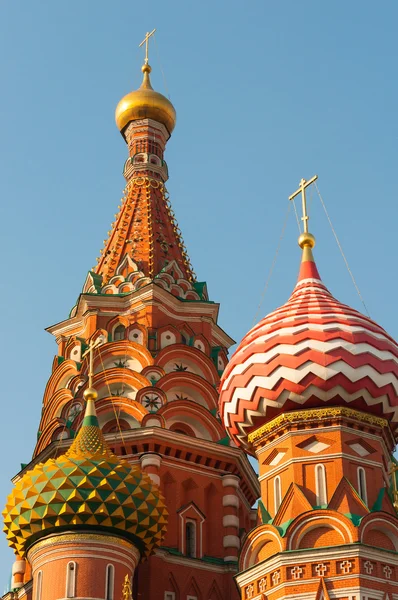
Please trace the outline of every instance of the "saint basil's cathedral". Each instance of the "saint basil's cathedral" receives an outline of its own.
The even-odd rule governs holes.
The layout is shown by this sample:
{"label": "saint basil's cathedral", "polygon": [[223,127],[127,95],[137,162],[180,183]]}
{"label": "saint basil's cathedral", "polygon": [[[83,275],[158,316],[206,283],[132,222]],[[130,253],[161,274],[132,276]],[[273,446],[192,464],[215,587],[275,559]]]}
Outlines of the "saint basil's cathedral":
{"label": "saint basil's cathedral", "polygon": [[[305,191],[313,181],[302,180],[297,194],[302,196],[304,232],[300,235],[301,261],[297,283],[287,303],[264,318],[244,338],[228,363],[228,349],[234,342],[218,324],[219,305],[209,298],[205,282],[196,281],[167,193],[168,168],[163,156],[177,119],[172,102],[152,88],[147,53],[141,86],[118,102],[115,120],[127,146],[124,195],[95,268],[89,272],[76,305],[67,319],[48,328],[59,347],[44,394],[37,444],[30,462],[15,477],[3,513],[5,535],[15,553],[10,590],[3,600],[239,600],[398,600],[398,502],[396,464],[392,456],[398,435],[398,345],[377,323],[334,298],[321,280],[312,254],[316,239],[309,233]],[[259,473],[255,474],[247,455],[258,459]]]}

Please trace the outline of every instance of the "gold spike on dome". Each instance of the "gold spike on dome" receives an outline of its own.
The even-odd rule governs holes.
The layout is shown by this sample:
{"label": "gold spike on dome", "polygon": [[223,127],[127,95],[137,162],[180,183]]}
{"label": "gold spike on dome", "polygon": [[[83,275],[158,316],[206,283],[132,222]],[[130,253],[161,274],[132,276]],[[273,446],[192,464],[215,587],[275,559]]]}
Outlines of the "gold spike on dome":
{"label": "gold spike on dome", "polygon": [[16,484],[8,499],[3,513],[4,529],[10,546],[14,548],[18,555],[23,556],[31,545],[40,538],[56,531],[84,528],[99,531],[103,530],[112,531],[130,540],[144,556],[149,556],[160,543],[165,534],[168,514],[162,494],[147,474],[137,467],[132,467],[111,452],[100,430],[94,404],[96,392],[90,387],[85,394],[87,405],[84,420],[76,438],[67,452],[56,459],[50,459],[26,472]]}

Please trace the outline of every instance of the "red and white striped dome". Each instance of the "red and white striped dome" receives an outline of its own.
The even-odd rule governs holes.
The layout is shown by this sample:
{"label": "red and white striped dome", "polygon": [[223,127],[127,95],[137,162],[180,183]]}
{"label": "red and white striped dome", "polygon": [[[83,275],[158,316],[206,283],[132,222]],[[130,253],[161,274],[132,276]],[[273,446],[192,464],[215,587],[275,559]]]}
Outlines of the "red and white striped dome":
{"label": "red and white striped dome", "polygon": [[231,438],[240,446],[248,448],[247,436],[250,432],[279,414],[293,409],[344,405],[389,419],[393,429],[398,430],[398,345],[381,327],[357,311],[337,301],[322,283],[315,264],[310,247],[304,247],[301,267],[297,285],[287,303],[267,316],[246,335],[233,355],[223,375],[220,386],[220,412],[225,426]]}

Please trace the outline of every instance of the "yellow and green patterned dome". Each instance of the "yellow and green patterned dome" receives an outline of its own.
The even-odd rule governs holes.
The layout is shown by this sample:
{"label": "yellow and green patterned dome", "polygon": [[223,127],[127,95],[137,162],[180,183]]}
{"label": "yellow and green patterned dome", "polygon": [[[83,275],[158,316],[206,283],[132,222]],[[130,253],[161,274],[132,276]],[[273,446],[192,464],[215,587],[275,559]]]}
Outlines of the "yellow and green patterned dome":
{"label": "yellow and green patterned dome", "polygon": [[146,473],[122,460],[111,452],[101,432],[93,403],[97,393],[89,388],[86,392],[87,405],[85,416],[79,433],[66,454],[37,465],[20,479],[9,496],[3,514],[6,535],[10,546],[14,548],[17,554],[23,556],[29,547],[39,538],[54,532],[75,529],[111,531],[131,540],[144,556],[148,556],[160,543],[165,533],[168,515],[161,492]]}

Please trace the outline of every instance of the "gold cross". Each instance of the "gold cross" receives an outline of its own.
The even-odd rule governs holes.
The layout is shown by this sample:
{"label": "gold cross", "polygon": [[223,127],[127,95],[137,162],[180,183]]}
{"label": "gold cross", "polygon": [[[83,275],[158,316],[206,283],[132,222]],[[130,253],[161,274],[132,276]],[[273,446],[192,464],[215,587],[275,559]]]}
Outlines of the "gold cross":
{"label": "gold cross", "polygon": [[389,474],[392,476],[393,492],[393,496],[394,500],[393,503],[396,510],[398,511],[398,495],[397,482],[398,464],[394,463],[392,463],[391,470]]}
{"label": "gold cross", "polygon": [[304,224],[304,233],[308,233],[308,223],[309,217],[307,213],[307,209],[306,196],[305,191],[307,187],[313,183],[319,178],[316,174],[313,178],[307,181],[305,179],[301,179],[298,190],[297,190],[289,197],[289,201],[293,200],[295,197],[301,193],[302,201],[302,207],[303,215],[302,220]]}
{"label": "gold cross", "polygon": [[147,32],[145,37],[143,41],[139,44],[139,47],[142,47],[144,44],[145,42],[145,64],[148,64],[148,46],[149,38],[155,33],[156,29],[156,28],[151,31],[152,32]]}
{"label": "gold cross", "polygon": [[132,588],[130,579],[128,575],[127,573],[124,580],[122,595],[123,600],[131,600],[132,596]]}
{"label": "gold cross", "polygon": [[89,355],[89,383],[88,387],[90,388],[92,387],[93,369],[93,360],[94,350],[101,342],[101,337],[98,337],[97,339],[88,343],[88,347],[86,351],[83,353],[82,358],[86,357],[85,356]]}

